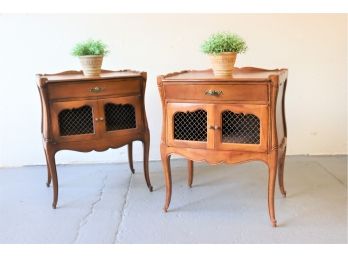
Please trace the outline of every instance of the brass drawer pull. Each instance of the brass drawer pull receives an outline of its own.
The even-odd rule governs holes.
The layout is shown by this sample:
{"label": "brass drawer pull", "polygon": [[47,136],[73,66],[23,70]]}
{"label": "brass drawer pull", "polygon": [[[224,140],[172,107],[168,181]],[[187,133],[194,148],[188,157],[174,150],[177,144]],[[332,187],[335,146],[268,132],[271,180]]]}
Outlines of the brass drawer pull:
{"label": "brass drawer pull", "polygon": [[207,90],[205,93],[205,95],[216,96],[218,96],[223,95],[223,91],[221,90],[217,90],[209,89],[211,90]]}
{"label": "brass drawer pull", "polygon": [[93,93],[98,93],[102,91],[103,89],[100,87],[94,87],[89,90],[89,91]]}

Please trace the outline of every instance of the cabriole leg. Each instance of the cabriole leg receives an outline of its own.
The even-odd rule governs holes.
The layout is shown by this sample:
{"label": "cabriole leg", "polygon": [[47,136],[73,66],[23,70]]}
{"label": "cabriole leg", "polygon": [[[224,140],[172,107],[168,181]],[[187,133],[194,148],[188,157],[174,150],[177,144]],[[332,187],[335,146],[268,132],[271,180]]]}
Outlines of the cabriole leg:
{"label": "cabriole leg", "polygon": [[48,148],[47,151],[47,157],[49,165],[49,169],[51,173],[52,182],[53,186],[53,201],[52,206],[55,210],[57,205],[58,199],[58,181],[56,169],[55,156],[55,152]]}
{"label": "cabriole leg", "polygon": [[48,149],[44,148],[46,162],[47,168],[47,179],[46,186],[49,187],[50,187],[51,179],[51,173],[49,163],[47,152],[47,150]]}
{"label": "cabriole leg", "polygon": [[286,152],[286,147],[285,147],[281,158],[279,168],[278,179],[280,190],[284,198],[285,196],[286,198],[286,191],[284,185],[284,168]]}
{"label": "cabriole leg", "polygon": [[172,181],[171,176],[170,161],[170,157],[172,156],[168,155],[161,147],[161,155],[163,170],[165,179],[166,191],[166,196],[165,200],[164,211],[167,212],[170,204],[172,191]]}
{"label": "cabriole leg", "polygon": [[130,142],[128,145],[128,156],[129,166],[132,173],[134,174],[135,170],[134,172],[133,161],[133,154],[132,143],[134,142]]}
{"label": "cabriole leg", "polygon": [[150,139],[149,134],[147,133],[144,139],[143,144],[144,155],[143,156],[144,174],[146,182],[147,185],[150,192],[154,191],[153,190],[153,188],[150,182],[149,171],[149,157]]}
{"label": "cabriole leg", "polygon": [[192,187],[193,179],[193,162],[192,160],[188,160],[187,165],[188,163],[188,186],[191,187]]}
{"label": "cabriole leg", "polygon": [[277,226],[277,222],[275,216],[274,197],[275,187],[275,183],[277,172],[277,163],[276,159],[274,159],[268,164],[269,168],[268,190],[268,204],[270,220],[272,224],[273,228]]}

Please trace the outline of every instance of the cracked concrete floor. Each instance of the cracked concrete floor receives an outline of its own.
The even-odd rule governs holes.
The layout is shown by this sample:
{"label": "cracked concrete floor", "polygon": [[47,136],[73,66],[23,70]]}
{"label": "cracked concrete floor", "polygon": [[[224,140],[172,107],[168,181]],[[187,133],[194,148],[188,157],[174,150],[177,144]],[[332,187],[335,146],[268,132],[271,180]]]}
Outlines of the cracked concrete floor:
{"label": "cracked concrete floor", "polygon": [[150,162],[150,174],[154,192],[150,193],[145,184],[142,171],[142,162],[135,163],[136,173],[132,176],[127,164],[61,165],[57,166],[60,185],[58,207],[55,211],[51,207],[52,189],[45,187],[46,166],[35,166],[0,169],[0,243],[347,243],[347,156],[291,156],[286,159],[285,176],[285,185],[288,194],[287,198],[282,198],[278,186],[276,190],[276,214],[279,226],[274,230],[269,223],[267,207],[267,170],[265,165],[260,162],[254,162],[238,165],[224,165],[212,166],[202,163],[195,163],[195,174],[193,188],[186,187],[186,162],[182,160],[172,160],[173,193],[169,212],[165,214],[162,210],[165,194],[164,182],[160,162]]}

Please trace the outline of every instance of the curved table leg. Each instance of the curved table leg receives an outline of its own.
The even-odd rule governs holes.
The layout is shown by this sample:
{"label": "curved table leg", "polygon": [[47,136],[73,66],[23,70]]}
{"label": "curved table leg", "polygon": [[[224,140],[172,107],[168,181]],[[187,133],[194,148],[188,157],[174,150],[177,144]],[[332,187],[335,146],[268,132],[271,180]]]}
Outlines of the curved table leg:
{"label": "curved table leg", "polygon": [[51,173],[52,182],[53,186],[53,201],[52,206],[55,210],[57,205],[58,199],[58,179],[56,169],[55,156],[55,152],[49,149],[47,149],[47,157],[49,165],[49,169]]}
{"label": "curved table leg", "polygon": [[280,161],[278,179],[280,190],[284,198],[285,196],[286,198],[286,191],[284,185],[284,168],[286,152],[286,147],[285,147]]}
{"label": "curved table leg", "polygon": [[49,187],[50,187],[51,179],[51,173],[49,163],[47,152],[46,148],[44,148],[46,162],[47,168],[47,179],[46,186]]}
{"label": "curved table leg", "polygon": [[164,207],[164,211],[167,212],[170,204],[172,191],[172,182],[170,164],[170,158],[171,156],[166,154],[164,150],[161,149],[161,155],[163,170],[165,179],[166,191],[166,195]]}
{"label": "curved table leg", "polygon": [[150,139],[149,134],[147,133],[143,141],[143,149],[144,153],[143,157],[144,173],[145,178],[147,186],[150,192],[154,191],[150,181],[149,172],[149,157]]}
{"label": "curved table leg", "polygon": [[193,181],[193,174],[194,176],[193,171],[194,171],[193,166],[193,162],[192,160],[188,160],[187,165],[188,163],[188,185],[191,189]]}
{"label": "curved table leg", "polygon": [[133,152],[132,143],[134,142],[130,142],[128,145],[128,160],[130,169],[133,174],[134,174],[135,171],[133,165]]}
{"label": "curved table leg", "polygon": [[273,228],[277,226],[277,222],[275,216],[274,197],[275,187],[275,183],[277,172],[277,161],[275,158],[268,164],[269,168],[269,172],[268,187],[268,204],[270,220],[272,224]]}

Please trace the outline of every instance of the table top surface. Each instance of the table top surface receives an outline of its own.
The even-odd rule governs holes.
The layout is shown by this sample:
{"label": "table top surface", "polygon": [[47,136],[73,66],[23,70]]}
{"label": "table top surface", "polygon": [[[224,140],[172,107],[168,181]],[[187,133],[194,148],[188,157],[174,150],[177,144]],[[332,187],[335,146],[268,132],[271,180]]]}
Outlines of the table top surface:
{"label": "table top surface", "polygon": [[157,77],[163,81],[173,82],[178,81],[246,81],[244,80],[251,81],[270,81],[270,76],[275,75],[279,75],[285,72],[286,73],[288,69],[281,69],[269,70],[251,67],[238,68],[234,68],[232,76],[226,77],[220,77],[214,76],[212,69],[204,70],[187,70],[168,74]]}
{"label": "table top surface", "polygon": [[52,74],[37,74],[36,76],[39,78],[43,78],[50,82],[72,81],[91,80],[109,79],[114,78],[121,78],[138,77],[142,77],[142,74],[147,74],[141,72],[129,70],[112,71],[108,70],[102,70],[100,76],[91,77],[85,76],[84,76],[82,71],[76,71],[72,70],[70,71],[65,71],[60,73]]}

